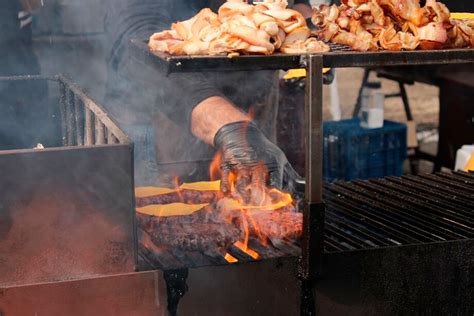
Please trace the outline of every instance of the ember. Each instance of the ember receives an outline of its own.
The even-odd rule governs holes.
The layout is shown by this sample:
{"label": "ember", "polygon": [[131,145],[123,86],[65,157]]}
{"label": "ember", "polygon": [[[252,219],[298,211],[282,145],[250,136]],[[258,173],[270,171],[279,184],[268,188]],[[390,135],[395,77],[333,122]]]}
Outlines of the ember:
{"label": "ember", "polygon": [[225,260],[230,263],[237,263],[238,261],[238,259],[237,259],[228,253],[226,253],[224,257]]}

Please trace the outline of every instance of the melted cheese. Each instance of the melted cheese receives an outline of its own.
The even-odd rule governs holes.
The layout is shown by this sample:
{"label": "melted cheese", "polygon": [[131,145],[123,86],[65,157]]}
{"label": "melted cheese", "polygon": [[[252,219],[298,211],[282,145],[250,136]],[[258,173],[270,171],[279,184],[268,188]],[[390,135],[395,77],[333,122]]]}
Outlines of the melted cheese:
{"label": "melted cheese", "polygon": [[203,191],[219,191],[220,189],[220,181],[203,181],[201,182],[185,183],[180,186],[181,191],[182,190],[186,190],[186,189],[190,190]]}
{"label": "melted cheese", "polygon": [[142,214],[154,216],[168,217],[169,216],[183,216],[190,215],[204,208],[210,204],[193,204],[174,203],[170,204],[166,204],[162,205],[155,204],[142,207],[136,209],[137,212]]}
{"label": "melted cheese", "polygon": [[138,198],[143,198],[160,195],[176,192],[176,190],[168,188],[156,187],[148,186],[150,187],[139,187],[135,188],[135,196]]}
{"label": "melted cheese", "polygon": [[453,12],[455,13],[450,13],[450,18],[453,19],[474,19],[474,13],[469,13],[457,12]]}

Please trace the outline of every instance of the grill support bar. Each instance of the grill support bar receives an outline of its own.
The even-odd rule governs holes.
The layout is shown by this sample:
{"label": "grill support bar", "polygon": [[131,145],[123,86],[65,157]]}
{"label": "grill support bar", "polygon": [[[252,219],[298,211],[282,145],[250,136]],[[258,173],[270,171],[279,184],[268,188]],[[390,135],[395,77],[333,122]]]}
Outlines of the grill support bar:
{"label": "grill support bar", "polygon": [[305,164],[305,201],[303,213],[303,231],[301,273],[303,290],[301,311],[302,315],[315,315],[314,294],[314,278],[321,273],[321,258],[324,247],[324,207],[322,194],[323,172],[322,162],[323,148],[323,132],[322,119],[323,101],[322,97],[323,79],[322,75],[323,67],[323,59],[322,55],[310,55],[302,59],[302,63],[306,69],[306,84],[305,117],[304,127],[305,131],[305,151],[306,155]]}

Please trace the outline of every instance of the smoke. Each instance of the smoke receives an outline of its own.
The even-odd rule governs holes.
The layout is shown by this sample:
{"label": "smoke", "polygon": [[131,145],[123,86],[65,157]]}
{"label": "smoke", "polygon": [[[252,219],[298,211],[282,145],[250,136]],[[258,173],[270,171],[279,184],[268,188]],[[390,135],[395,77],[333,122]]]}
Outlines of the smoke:
{"label": "smoke", "polygon": [[99,210],[79,199],[75,192],[58,191],[57,187],[55,192],[46,192],[40,189],[33,192],[29,201],[16,201],[8,206],[4,205],[2,213],[10,212],[10,226],[2,232],[6,233],[0,242],[0,271],[2,276],[0,280],[1,285],[22,284],[69,280],[120,272],[117,268],[127,264],[131,257],[124,246],[119,241],[127,239],[126,232],[109,219],[104,216],[107,212]]}
{"label": "smoke", "polygon": [[[269,93],[278,85],[271,73],[259,72],[192,74],[167,75],[148,61],[139,59],[129,50],[131,38],[147,39],[152,33],[169,27],[172,22],[189,18],[203,7],[210,5],[215,11],[222,1],[201,2],[195,1],[117,0],[102,1],[90,0],[48,0],[34,12],[33,35],[33,51],[37,57],[39,67],[34,73],[49,75],[64,74],[78,83],[91,96],[102,104],[110,115],[135,143],[135,172],[137,185],[163,185],[170,177],[179,176],[187,181],[206,180],[202,176],[207,173],[207,165],[214,155],[214,149],[196,139],[190,132],[187,120],[190,114],[187,110],[195,104],[196,96],[186,89],[206,81],[217,93],[222,94],[246,112],[252,106],[263,119],[259,121],[261,127],[271,139],[275,140],[275,128],[274,124],[279,96]],[[59,98],[58,91],[50,86],[48,99],[53,100]],[[18,68],[24,59],[35,60],[35,57],[22,57],[13,66]],[[184,87],[181,83],[188,80]],[[200,172],[204,167],[206,172]]]}
{"label": "smoke", "polygon": [[[130,149],[126,147],[88,149],[84,148],[50,149],[62,146],[61,120],[59,111],[61,94],[57,81],[36,80],[0,81],[0,248],[0,284],[30,283],[126,272],[132,272],[134,263],[132,189]],[[0,76],[35,75],[53,76],[62,73],[79,83],[93,99],[104,100],[107,76],[103,24],[104,16],[100,12],[101,1],[47,1],[34,12],[33,25],[21,28],[17,16],[22,7],[16,6],[3,11],[5,3],[20,3],[12,0],[0,2]],[[3,152],[7,149],[31,149],[40,143],[47,149],[34,153]],[[5,19],[4,14],[12,20]]]}

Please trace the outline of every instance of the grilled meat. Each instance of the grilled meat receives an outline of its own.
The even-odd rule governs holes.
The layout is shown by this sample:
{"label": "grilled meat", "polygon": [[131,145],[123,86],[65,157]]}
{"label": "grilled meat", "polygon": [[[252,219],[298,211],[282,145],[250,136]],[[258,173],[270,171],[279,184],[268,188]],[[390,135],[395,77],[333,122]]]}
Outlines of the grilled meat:
{"label": "grilled meat", "polygon": [[312,19],[313,23],[319,27],[317,33],[319,37],[327,41],[342,44],[347,44],[355,50],[363,51],[386,50],[406,50],[473,47],[474,39],[474,29],[470,20],[458,20],[450,19],[449,9],[442,3],[435,0],[427,0],[425,6],[421,7],[418,0],[345,0],[341,6],[335,6],[321,5],[319,9],[314,10]]}
{"label": "grilled meat", "polygon": [[218,191],[204,191],[190,190],[187,189],[163,194],[159,194],[151,196],[143,197],[136,197],[136,207],[142,207],[147,205],[156,204],[168,204],[180,202],[187,204],[196,204],[213,203],[217,200],[218,196]]}
{"label": "grilled meat", "polygon": [[329,51],[329,47],[325,43],[314,40],[308,41],[310,31],[303,16],[298,11],[287,9],[287,1],[272,1],[268,0],[254,5],[248,4],[241,1],[228,1],[220,7],[217,14],[206,8],[190,19],[182,22],[173,23],[171,30],[167,30],[151,35],[149,42],[149,46],[152,51],[169,53],[175,55],[200,55],[271,54],[278,50],[284,53],[312,53]]}

